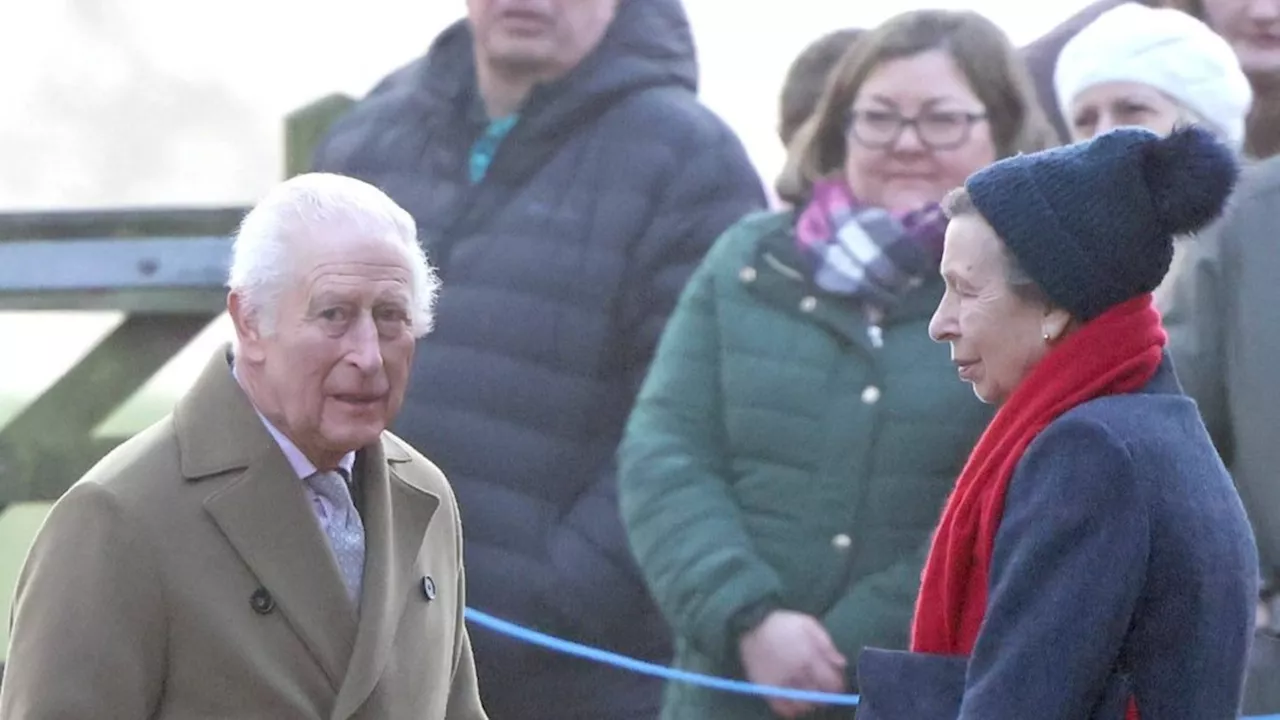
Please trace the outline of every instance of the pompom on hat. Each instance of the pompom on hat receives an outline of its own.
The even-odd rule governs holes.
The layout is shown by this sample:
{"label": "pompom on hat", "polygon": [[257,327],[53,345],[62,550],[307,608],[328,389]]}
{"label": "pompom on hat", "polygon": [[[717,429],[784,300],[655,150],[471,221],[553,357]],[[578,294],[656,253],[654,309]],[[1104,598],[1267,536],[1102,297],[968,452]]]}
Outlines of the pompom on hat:
{"label": "pompom on hat", "polygon": [[1113,82],[1134,82],[1154,88],[1193,112],[1220,132],[1235,149],[1242,148],[1245,137],[1245,121],[1253,101],[1252,89],[1230,44],[1199,19],[1174,9],[1149,7],[1129,1],[1102,14],[1065,44],[1056,62],[1054,73],[1054,87],[1062,113],[1069,117],[1071,104],[1080,93],[1098,84]]}
{"label": "pompom on hat", "polygon": [[1003,159],[971,175],[964,185],[975,207],[1027,273],[1056,304],[1086,322],[1127,299],[1153,291],[1165,277],[1173,257],[1173,237],[1198,231],[1220,217],[1241,171],[1234,152],[1208,130],[1191,125],[1164,137],[1142,128],[1120,128],[1080,143]]}

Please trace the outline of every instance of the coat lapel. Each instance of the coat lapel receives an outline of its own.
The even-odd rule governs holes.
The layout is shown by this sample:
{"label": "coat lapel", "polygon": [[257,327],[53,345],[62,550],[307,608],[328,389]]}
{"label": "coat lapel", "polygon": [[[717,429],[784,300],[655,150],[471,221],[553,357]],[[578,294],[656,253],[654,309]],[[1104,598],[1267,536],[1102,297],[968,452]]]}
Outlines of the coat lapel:
{"label": "coat lapel", "polygon": [[266,589],[338,689],[345,674],[356,631],[356,616],[323,536],[291,467],[281,454],[280,458],[266,457],[251,465],[239,480],[207,499],[204,505],[225,536]]}
{"label": "coat lapel", "polygon": [[350,718],[367,699],[380,678],[396,638],[396,630],[407,603],[421,580],[416,565],[428,526],[440,502],[437,495],[409,483],[396,473],[396,466],[410,461],[409,455],[393,440],[384,436],[382,443],[363,450],[359,469],[364,495],[364,522],[366,537],[366,560],[359,626],[345,679],[340,688],[333,718]]}
{"label": "coat lapel", "polygon": [[[213,359],[190,392],[176,406],[174,416],[184,477],[196,481],[241,471],[204,500],[204,507],[231,545],[267,591],[337,689],[344,679],[356,634],[356,617],[323,535],[312,514],[299,480],[232,376],[224,355]],[[245,610],[251,609],[246,595]]]}

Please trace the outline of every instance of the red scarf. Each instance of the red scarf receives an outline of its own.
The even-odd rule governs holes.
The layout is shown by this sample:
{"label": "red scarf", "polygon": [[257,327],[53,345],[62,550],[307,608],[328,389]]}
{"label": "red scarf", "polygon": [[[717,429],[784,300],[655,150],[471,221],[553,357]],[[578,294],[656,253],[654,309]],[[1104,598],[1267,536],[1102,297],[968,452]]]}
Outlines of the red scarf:
{"label": "red scarf", "polygon": [[[1048,424],[1070,409],[1097,397],[1134,392],[1151,380],[1161,362],[1166,335],[1149,293],[1114,307],[1072,333],[1039,362],[999,410],[971,454],[944,509],[925,567],[912,632],[912,651],[923,653],[970,656],[986,611],[991,558],[1002,516],[1007,488],[1017,464],[1030,443]],[[1128,718],[1137,719],[1135,707],[1130,703]]]}

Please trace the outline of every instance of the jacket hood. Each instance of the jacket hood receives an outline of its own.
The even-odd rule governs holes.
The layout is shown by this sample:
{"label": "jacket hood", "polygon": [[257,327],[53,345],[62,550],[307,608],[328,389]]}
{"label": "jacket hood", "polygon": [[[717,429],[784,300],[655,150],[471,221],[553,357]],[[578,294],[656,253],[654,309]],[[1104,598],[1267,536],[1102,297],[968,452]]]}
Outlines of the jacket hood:
{"label": "jacket hood", "polygon": [[[558,80],[536,88],[522,112],[526,119],[548,128],[561,127],[569,115],[578,121],[598,113],[618,100],[636,92],[657,87],[679,87],[696,94],[698,85],[698,70],[692,30],[681,0],[620,0],[617,13],[601,42],[574,70]],[[476,75],[473,47],[474,40],[469,21],[462,18],[436,37],[424,59],[423,75],[414,74],[421,90],[440,99],[456,100],[476,94]]]}

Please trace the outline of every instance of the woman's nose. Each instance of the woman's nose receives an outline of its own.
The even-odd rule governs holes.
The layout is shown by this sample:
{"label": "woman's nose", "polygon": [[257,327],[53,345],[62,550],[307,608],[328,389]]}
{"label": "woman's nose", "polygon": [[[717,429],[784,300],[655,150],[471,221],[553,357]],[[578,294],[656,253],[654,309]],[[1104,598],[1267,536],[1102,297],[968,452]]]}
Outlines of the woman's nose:
{"label": "woman's nose", "polygon": [[928,332],[930,337],[934,342],[947,342],[946,319],[943,313],[943,308],[940,306],[931,318],[928,327]]}
{"label": "woman's nose", "polygon": [[946,290],[928,324],[928,332],[931,339],[940,343],[949,342],[957,336],[958,323],[955,302],[951,290]]}
{"label": "woman's nose", "polygon": [[915,125],[905,125],[901,130],[891,149],[893,152],[906,153],[915,153],[924,152],[927,148],[923,142],[919,133],[919,128]]}

